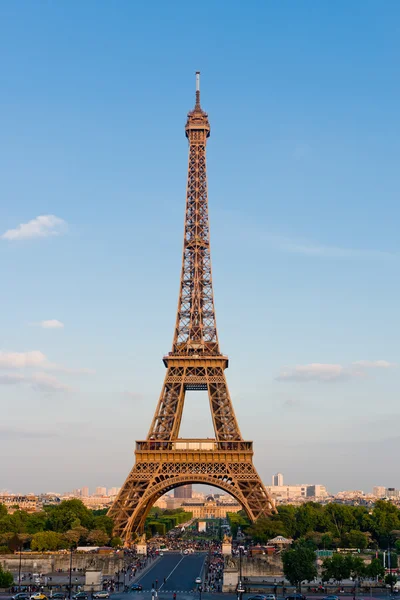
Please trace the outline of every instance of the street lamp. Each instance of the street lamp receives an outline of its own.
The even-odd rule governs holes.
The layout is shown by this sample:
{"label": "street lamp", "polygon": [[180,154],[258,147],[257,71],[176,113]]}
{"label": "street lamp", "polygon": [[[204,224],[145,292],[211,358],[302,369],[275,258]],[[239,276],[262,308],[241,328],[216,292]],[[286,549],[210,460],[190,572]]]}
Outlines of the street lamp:
{"label": "street lamp", "polygon": [[19,550],[19,566],[18,583],[19,588],[18,586],[19,592],[21,589],[21,572],[22,554],[22,545],[20,545]]}
{"label": "street lamp", "polygon": [[242,580],[242,548],[243,547],[239,546],[239,580],[237,588],[238,598],[238,600],[242,600],[242,596],[245,591],[245,588],[243,587]]}
{"label": "street lamp", "polygon": [[73,545],[71,545],[70,550],[70,557],[69,576],[69,591],[68,596],[69,600],[71,600],[71,596],[72,580],[72,561]]}

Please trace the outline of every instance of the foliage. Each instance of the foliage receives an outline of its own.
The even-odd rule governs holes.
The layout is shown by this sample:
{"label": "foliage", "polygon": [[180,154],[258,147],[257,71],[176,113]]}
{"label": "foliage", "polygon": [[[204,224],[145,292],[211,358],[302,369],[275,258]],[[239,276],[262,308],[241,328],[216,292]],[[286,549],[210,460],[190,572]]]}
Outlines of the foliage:
{"label": "foliage", "polygon": [[397,576],[393,574],[389,574],[385,576],[385,582],[386,584],[391,586],[391,587],[395,585],[397,581]]}
{"label": "foliage", "polygon": [[84,504],[78,499],[64,500],[59,505],[49,506],[45,508],[47,515],[47,529],[58,532],[63,533],[74,527],[76,524],[76,520],[79,520],[79,524],[89,529],[93,528],[95,518],[92,511],[84,506]]}
{"label": "foliage", "polygon": [[248,528],[251,525],[244,511],[240,511],[236,513],[227,513],[227,519],[234,539],[237,535],[238,529],[239,527],[243,530]]}
{"label": "foliage", "polygon": [[310,581],[317,576],[317,570],[315,562],[315,552],[305,543],[299,543],[294,548],[286,550],[282,555],[283,566],[284,574],[291,584],[296,586],[299,590],[302,581]]}
{"label": "foliage", "polygon": [[250,524],[243,512],[228,516],[234,538],[239,527],[256,542],[264,543],[279,534],[298,540],[302,538],[310,540],[320,549],[353,548],[362,550],[366,548],[378,548],[387,549],[389,544],[396,549],[400,549],[400,525],[400,510],[388,501],[378,500],[372,511],[366,507],[332,503],[325,505],[309,502],[297,507],[290,505],[282,505],[277,507],[278,512],[269,519],[260,518],[256,523]]}
{"label": "foliage", "polygon": [[111,547],[115,548],[122,547],[123,545],[123,540],[119,537],[113,537],[110,543]]}
{"label": "foliage", "polygon": [[99,516],[95,516],[93,522],[93,528],[102,530],[108,534],[108,536],[111,536],[112,534],[114,524],[111,518],[105,515],[101,515]]}
{"label": "foliage", "polygon": [[367,535],[361,531],[352,529],[350,532],[346,533],[344,537],[346,542],[346,547],[359,549],[362,550],[368,547],[369,540]]}
{"label": "foliage", "polygon": [[11,572],[5,570],[4,571],[0,563],[0,588],[9,588],[13,583],[13,576]]}
{"label": "foliage", "polygon": [[31,543],[31,550],[46,551],[57,550],[68,547],[67,541],[64,536],[60,533],[52,531],[47,531],[43,532],[39,532],[33,535]]}
{"label": "foliage", "polygon": [[106,532],[101,529],[97,529],[90,531],[87,537],[87,541],[91,544],[100,546],[105,545],[109,542],[110,538],[110,537]]}
{"label": "foliage", "polygon": [[77,546],[86,543],[89,531],[85,528],[81,526],[77,526],[69,530],[64,534],[64,538],[68,541],[70,546]]}
{"label": "foliage", "polygon": [[367,564],[366,571],[366,575],[371,578],[380,578],[384,576],[385,572],[385,570],[383,566],[382,561],[377,558],[374,558],[368,566]]}
{"label": "foliage", "polygon": [[349,554],[343,554],[335,553],[332,557],[324,560],[323,567],[322,577],[324,581],[332,580],[339,582],[350,577],[357,578],[363,577],[368,572],[363,560],[360,556],[356,556]]}
{"label": "foliage", "polygon": [[0,545],[0,554],[9,554],[10,552],[10,551],[7,545]]}

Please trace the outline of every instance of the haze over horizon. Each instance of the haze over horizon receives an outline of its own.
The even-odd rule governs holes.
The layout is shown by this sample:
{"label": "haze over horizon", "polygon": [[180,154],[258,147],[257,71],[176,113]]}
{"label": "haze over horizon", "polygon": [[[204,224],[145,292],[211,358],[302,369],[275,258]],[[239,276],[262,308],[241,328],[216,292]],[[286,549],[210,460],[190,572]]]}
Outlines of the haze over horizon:
{"label": "haze over horizon", "polygon": [[[220,347],[229,357],[228,384],[243,437],[254,441],[255,464],[266,485],[274,472],[282,472],[287,483],[321,483],[334,492],[345,489],[371,490],[373,485],[400,487],[395,461],[399,445],[399,333],[400,267],[398,158],[400,149],[398,60],[400,4],[390,0],[383,6],[368,0],[351,10],[344,0],[331,4],[270,4],[257,0],[251,6],[232,0],[227,11],[224,3],[203,2],[201,23],[197,4],[152,2],[140,5],[123,0],[117,4],[89,0],[82,5],[63,2],[43,5],[5,0],[0,6],[0,50],[3,74],[0,203],[0,265],[5,283],[0,302],[0,395],[2,411],[0,430],[0,488],[23,493],[122,484],[133,464],[134,442],[145,438],[159,397],[165,371],[161,357],[171,349],[180,274],[187,167],[186,114],[194,106],[194,71],[201,70],[201,104],[209,115],[212,133],[207,145],[214,294]],[[208,401],[204,393],[188,393],[180,436],[211,437],[213,433]]]}

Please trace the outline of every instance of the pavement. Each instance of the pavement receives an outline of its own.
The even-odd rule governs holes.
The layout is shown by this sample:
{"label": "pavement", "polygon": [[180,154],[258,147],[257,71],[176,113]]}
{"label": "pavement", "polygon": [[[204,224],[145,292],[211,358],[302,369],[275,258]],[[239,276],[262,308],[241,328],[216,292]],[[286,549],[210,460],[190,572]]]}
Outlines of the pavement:
{"label": "pavement", "polygon": [[135,578],[135,583],[140,583],[143,587],[143,593],[135,592],[135,595],[148,594],[153,588],[157,590],[159,599],[163,594],[184,593],[190,593],[198,589],[194,579],[201,577],[207,552],[190,554],[172,553],[166,554],[158,561],[143,575]]}

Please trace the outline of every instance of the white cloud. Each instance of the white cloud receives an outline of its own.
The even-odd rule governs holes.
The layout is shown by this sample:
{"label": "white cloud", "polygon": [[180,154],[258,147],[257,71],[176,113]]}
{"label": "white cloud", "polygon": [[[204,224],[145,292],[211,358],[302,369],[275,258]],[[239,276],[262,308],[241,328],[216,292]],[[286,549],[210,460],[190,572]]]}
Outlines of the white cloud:
{"label": "white cloud", "polygon": [[24,375],[18,374],[0,374],[0,385],[11,385],[21,383],[25,381],[25,379]]}
{"label": "white cloud", "polygon": [[36,351],[20,352],[10,352],[0,351],[0,369],[16,369],[39,368],[46,370],[56,371],[61,373],[76,374],[94,374],[96,371],[86,368],[72,368],[50,362],[47,358],[41,351],[35,350]]}
{"label": "white cloud", "polygon": [[371,361],[362,361],[354,361],[350,366],[345,366],[338,364],[314,363],[303,365],[299,365],[289,368],[285,368],[278,376],[276,380],[286,382],[305,382],[309,381],[330,382],[355,378],[366,377],[368,369],[385,369],[395,367],[395,364],[383,360]]}
{"label": "white cloud", "polygon": [[60,381],[55,377],[42,372],[37,372],[27,375],[18,373],[8,374],[0,374],[0,385],[8,385],[25,384],[37,391],[71,391],[70,387]]}
{"label": "white cloud", "polygon": [[396,367],[396,364],[385,361],[384,360],[372,361],[360,360],[362,361],[358,361],[351,363],[354,365],[364,368],[372,368],[370,369],[378,368],[382,368],[384,369]]}
{"label": "white cloud", "polygon": [[47,367],[47,369],[55,371],[62,373],[71,374],[76,374],[91,375],[95,374],[96,371],[92,369],[86,368],[74,368],[66,367],[61,365],[49,363]]}
{"label": "white cloud", "polygon": [[0,368],[14,368],[39,367],[44,367],[49,364],[45,356],[42,352],[38,351],[20,352],[8,352],[0,351]]}
{"label": "white cloud", "polygon": [[30,221],[19,225],[14,229],[8,230],[0,236],[2,239],[11,240],[18,240],[47,237],[59,235],[63,233],[67,230],[67,223],[62,219],[53,215],[41,215]]}
{"label": "white cloud", "polygon": [[293,368],[290,368],[281,372],[277,379],[281,381],[330,381],[342,378],[344,373],[344,368],[338,364],[331,364],[313,363],[306,365],[298,365]]}
{"label": "white cloud", "polygon": [[49,320],[44,320],[38,323],[39,326],[46,329],[55,329],[64,328],[64,324],[60,321],[56,319],[53,319]]}
{"label": "white cloud", "polygon": [[38,372],[31,375],[29,379],[31,384],[33,388],[43,391],[69,391],[72,389],[70,387],[64,384],[55,377],[46,373]]}

